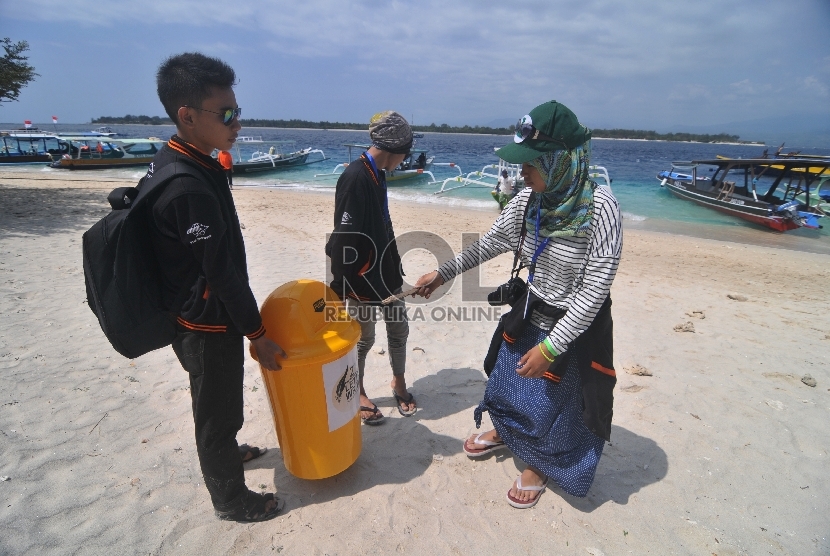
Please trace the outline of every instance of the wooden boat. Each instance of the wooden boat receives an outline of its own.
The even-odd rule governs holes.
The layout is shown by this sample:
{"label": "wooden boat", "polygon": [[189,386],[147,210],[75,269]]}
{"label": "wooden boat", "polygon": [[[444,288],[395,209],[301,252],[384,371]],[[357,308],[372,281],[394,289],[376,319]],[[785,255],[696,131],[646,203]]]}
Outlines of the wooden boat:
{"label": "wooden boat", "polygon": [[1,131],[0,136],[0,164],[39,164],[50,163],[55,159],[70,152],[68,143],[62,142],[56,135],[25,131]]}
{"label": "wooden boat", "polygon": [[[454,163],[438,163],[434,161],[434,156],[430,156],[427,150],[423,149],[413,148],[399,166],[393,170],[386,172],[386,181],[391,185],[399,181],[426,177],[430,179],[429,183],[438,183],[431,169],[437,166],[445,166],[457,169],[460,175],[461,169]],[[371,145],[365,144],[350,144],[344,144],[348,149],[348,162],[339,164],[330,173],[322,174],[316,174],[315,177],[327,177],[338,176],[358,155],[353,157],[353,149],[360,153],[367,150]],[[399,183],[395,185],[404,185]]]}
{"label": "wooden boat", "polygon": [[101,136],[113,137],[118,135],[118,133],[114,131],[108,126],[102,126],[92,130],[94,134]]}
{"label": "wooden boat", "polygon": [[140,139],[128,139],[118,140],[101,136],[86,136],[66,137],[62,136],[58,138],[69,145],[70,152],[62,155],[59,159],[55,160],[50,166],[54,168],[77,170],[107,169],[150,165],[157,151],[167,142],[158,138]]}
{"label": "wooden boat", "polygon": [[[462,173],[456,177],[448,178],[443,181],[440,189],[433,194],[438,195],[467,187],[478,188],[487,188],[491,190],[491,195],[502,210],[517,192],[524,188],[524,179],[521,175],[522,165],[509,163],[499,158],[498,164],[488,164],[479,171],[470,172],[465,177]],[[600,184],[610,188],[612,181],[605,166],[590,165],[588,177]],[[507,194],[496,189],[499,178],[506,171],[509,179],[513,180],[513,194]],[[498,152],[499,147],[493,149]]]}
{"label": "wooden boat", "polygon": [[386,178],[388,183],[389,182],[416,177],[425,173],[431,175],[431,170],[434,164],[434,156],[429,156],[427,151],[423,149],[412,149],[397,168],[387,173]]}
{"label": "wooden boat", "polygon": [[[233,167],[234,173],[257,173],[277,171],[328,160],[322,150],[309,148],[295,150],[296,142],[292,140],[270,141],[263,141],[261,137],[239,136],[236,142],[237,159]],[[267,151],[256,150],[248,159],[243,160],[239,145],[258,145],[256,144],[270,145]],[[322,158],[316,158],[310,161],[308,159],[314,153],[320,154]]]}
{"label": "wooden boat", "polygon": [[[826,215],[815,195],[816,187],[830,175],[830,161],[822,161],[799,159],[782,159],[775,165],[781,167],[776,175],[771,175],[769,159],[735,159],[720,157],[715,159],[673,163],[671,170],[660,172],[657,177],[663,187],[679,198],[692,201],[699,205],[782,232],[802,227],[809,228],[820,228],[819,219]],[[714,167],[714,174],[708,179],[698,177],[698,170],[701,166]]]}
{"label": "wooden boat", "polygon": [[103,137],[114,137],[118,135],[118,133],[113,131],[112,129],[106,126],[102,126],[91,131],[74,131],[63,134],[58,134],[61,136],[74,137],[72,138],[83,137],[87,137],[93,139]]}

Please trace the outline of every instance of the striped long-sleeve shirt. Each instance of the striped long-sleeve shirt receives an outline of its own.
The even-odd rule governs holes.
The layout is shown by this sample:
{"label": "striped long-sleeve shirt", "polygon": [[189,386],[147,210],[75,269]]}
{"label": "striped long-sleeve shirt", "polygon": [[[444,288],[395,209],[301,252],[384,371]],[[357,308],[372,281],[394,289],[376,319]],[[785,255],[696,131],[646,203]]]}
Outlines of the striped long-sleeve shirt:
{"label": "striped long-sleeve shirt", "polygon": [[[593,219],[588,237],[552,237],[538,258],[531,290],[548,304],[567,312],[553,327],[549,336],[555,348],[561,353],[566,351],[572,342],[582,334],[592,322],[608,294],[618,267],[622,245],[622,219],[618,203],[609,188],[599,185],[595,190]],[[521,226],[531,189],[526,187],[507,206],[487,233],[453,259],[441,265],[438,271],[445,282],[459,274],[503,253],[517,251],[520,242]],[[535,249],[534,234],[528,232],[520,254],[523,264],[529,265]],[[550,328],[551,320],[538,313],[533,314],[530,323],[544,329]]]}

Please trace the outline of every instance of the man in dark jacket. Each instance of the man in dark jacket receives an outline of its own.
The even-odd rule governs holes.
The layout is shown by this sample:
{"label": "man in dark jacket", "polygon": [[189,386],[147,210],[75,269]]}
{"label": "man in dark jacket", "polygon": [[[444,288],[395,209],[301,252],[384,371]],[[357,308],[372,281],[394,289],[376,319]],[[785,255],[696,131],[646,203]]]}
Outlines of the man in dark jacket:
{"label": "man in dark jacket", "polygon": [[372,118],[369,128],[372,145],[354,162],[347,167],[337,182],[335,202],[334,230],[326,246],[326,253],[331,259],[332,280],[331,287],[346,303],[351,317],[359,321],[362,334],[358,346],[360,381],[361,418],[366,425],[379,425],[385,417],[366,394],[363,383],[366,355],[374,344],[376,321],[382,317],[386,325],[389,357],[393,373],[391,387],[400,415],[409,416],[416,412],[415,398],[407,391],[405,378],[406,344],[409,329],[403,299],[382,307],[381,300],[400,292],[403,282],[401,264],[388,207],[385,172],[395,169],[409,153],[413,143],[412,130],[404,118],[396,112],[389,111],[377,114]]}
{"label": "man in dark jacket", "polygon": [[182,177],[171,180],[152,202],[150,232],[155,254],[162,270],[167,307],[178,315],[179,333],[172,346],[184,369],[189,373],[197,452],[203,476],[218,518],[236,521],[261,521],[275,517],[281,506],[273,493],[257,494],[246,487],[242,462],[260,455],[260,449],[237,445],[236,435],[243,425],[243,335],[248,337],[261,365],[272,370],[280,369],[275,356],[286,356],[280,347],[266,337],[256,302],[249,285],[244,244],[225,169],[209,154],[215,149],[230,150],[241,127],[238,121],[240,113],[233,90],[236,74],[222,61],[196,53],[188,53],[168,58],[157,72],[158,95],[167,113],[176,124],[177,134],[155,155],[149,173],[173,163],[196,169],[202,178]]}

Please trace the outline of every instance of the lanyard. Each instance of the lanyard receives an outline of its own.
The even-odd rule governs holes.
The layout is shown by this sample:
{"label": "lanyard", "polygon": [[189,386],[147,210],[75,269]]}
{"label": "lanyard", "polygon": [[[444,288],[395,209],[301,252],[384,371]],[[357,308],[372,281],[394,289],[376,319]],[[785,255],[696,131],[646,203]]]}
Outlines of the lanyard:
{"label": "lanyard", "polygon": [[375,161],[371,154],[367,151],[363,153],[369,162],[372,169],[380,184],[382,178],[381,178]]}
{"label": "lanyard", "polygon": [[547,245],[550,239],[549,237],[545,238],[541,245],[539,243],[539,233],[541,210],[541,199],[540,199],[537,211],[535,231],[535,238],[534,245],[536,246],[534,254],[532,257],[528,277],[528,282],[532,284],[537,260]]}
{"label": "lanyard", "polygon": [[386,186],[385,174],[381,176],[374,160],[371,154],[367,151],[363,153],[369,162],[371,167],[383,190],[383,211],[384,217],[387,223],[391,223],[391,217],[389,213],[388,205],[387,184]]}

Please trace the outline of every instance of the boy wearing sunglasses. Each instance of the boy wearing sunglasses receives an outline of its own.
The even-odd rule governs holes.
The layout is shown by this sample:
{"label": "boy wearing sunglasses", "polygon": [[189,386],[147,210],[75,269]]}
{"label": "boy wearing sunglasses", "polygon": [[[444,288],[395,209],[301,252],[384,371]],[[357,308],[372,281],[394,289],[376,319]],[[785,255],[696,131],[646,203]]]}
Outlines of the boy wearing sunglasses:
{"label": "boy wearing sunglasses", "polygon": [[210,154],[215,150],[230,151],[241,128],[238,118],[240,113],[232,86],[236,83],[234,70],[222,61],[196,53],[186,53],[168,58],[157,70],[157,90],[161,102],[178,131],[156,155],[148,173],[158,172],[165,165],[176,164],[193,169],[198,176],[177,176],[166,185],[149,208],[149,233],[164,285],[167,308],[176,315],[180,331],[172,346],[182,366],[189,374],[197,452],[205,482],[218,518],[235,521],[263,521],[277,516],[281,506],[274,494],[255,494],[245,486],[243,462],[259,456],[265,449],[237,445],[236,436],[243,423],[243,335],[249,339],[261,365],[278,371],[276,356],[286,356],[281,348],[266,337],[256,301],[249,285],[244,244],[225,169]]}

